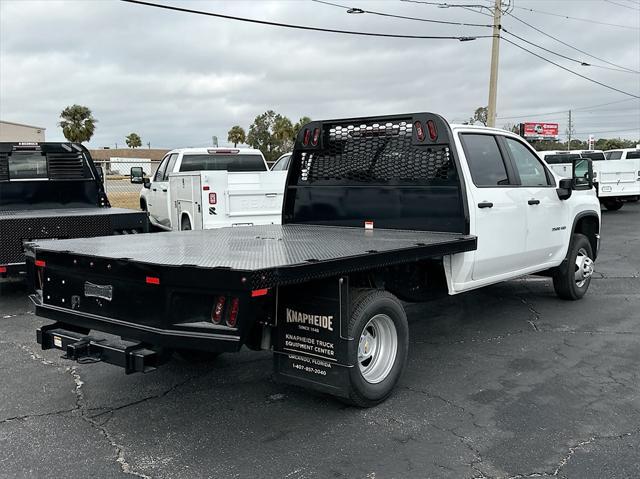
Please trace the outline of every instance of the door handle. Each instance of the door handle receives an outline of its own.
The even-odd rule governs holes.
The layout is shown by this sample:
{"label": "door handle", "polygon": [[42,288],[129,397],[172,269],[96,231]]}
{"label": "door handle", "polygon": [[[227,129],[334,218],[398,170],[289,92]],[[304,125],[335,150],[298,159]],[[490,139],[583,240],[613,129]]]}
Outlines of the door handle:
{"label": "door handle", "polygon": [[536,205],[540,204],[540,200],[534,199],[530,199],[529,201],[528,199],[528,204],[531,205]]}
{"label": "door handle", "polygon": [[478,207],[481,208],[491,208],[493,207],[493,203],[491,202],[480,202],[479,204],[478,202]]}
{"label": "door handle", "polygon": [[154,188],[151,190],[155,192],[158,190],[155,188]]}
{"label": "door handle", "polygon": [[277,193],[266,193],[265,196],[268,197],[276,197],[277,195]]}
{"label": "door handle", "polygon": [[167,189],[162,189],[162,192],[167,192]]}

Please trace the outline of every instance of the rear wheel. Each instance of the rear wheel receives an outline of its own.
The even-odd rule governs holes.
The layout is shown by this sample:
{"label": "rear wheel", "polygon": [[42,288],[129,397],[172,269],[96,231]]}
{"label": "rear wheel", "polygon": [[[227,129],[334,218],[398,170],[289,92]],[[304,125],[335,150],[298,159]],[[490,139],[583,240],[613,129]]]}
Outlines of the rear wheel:
{"label": "rear wheel", "polygon": [[370,407],[379,404],[389,396],[400,377],[406,363],[408,348],[408,325],[405,312],[399,300],[389,292],[377,290],[366,290],[356,296],[352,302],[352,314],[349,325],[349,336],[355,338],[348,354],[350,364],[354,364],[349,373],[349,402],[360,407]]}
{"label": "rear wheel", "polygon": [[603,203],[606,209],[610,211],[616,211],[622,208],[623,204],[623,202],[618,200],[613,200],[609,201],[606,201]]}
{"label": "rear wheel", "polygon": [[182,219],[181,224],[181,230],[183,231],[190,230],[192,229],[190,221],[188,217],[186,216],[185,215]]}
{"label": "rear wheel", "polygon": [[556,269],[553,278],[554,289],[557,295],[563,299],[574,300],[581,299],[588,289],[594,269],[593,254],[591,245],[587,237],[581,234],[574,234],[569,249],[569,254],[566,261]]}

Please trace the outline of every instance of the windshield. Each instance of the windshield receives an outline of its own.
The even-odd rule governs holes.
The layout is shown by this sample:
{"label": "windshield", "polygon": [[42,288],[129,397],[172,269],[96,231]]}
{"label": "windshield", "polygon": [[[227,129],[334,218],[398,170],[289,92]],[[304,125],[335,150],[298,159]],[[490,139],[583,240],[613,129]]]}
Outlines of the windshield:
{"label": "windshield", "polygon": [[287,155],[282,157],[278,160],[276,162],[271,169],[273,171],[283,171],[288,169],[288,166],[291,155]]}
{"label": "windshield", "polygon": [[266,171],[267,169],[263,160],[262,156],[255,154],[233,154],[229,155],[221,154],[210,155],[206,154],[200,154],[196,155],[183,155],[182,162],[180,168],[180,172],[189,171],[224,170],[229,171]]}
{"label": "windshield", "polygon": [[605,160],[605,156],[603,152],[584,152],[579,155],[583,158],[587,158],[595,161],[604,160]]}
{"label": "windshield", "polygon": [[544,161],[549,164],[571,163],[573,159],[578,159],[582,157],[578,154],[565,153],[567,154],[553,154],[544,156]]}
{"label": "windshield", "polygon": [[618,151],[609,151],[605,153],[605,156],[606,160],[616,160],[621,158],[622,156],[622,151]]}

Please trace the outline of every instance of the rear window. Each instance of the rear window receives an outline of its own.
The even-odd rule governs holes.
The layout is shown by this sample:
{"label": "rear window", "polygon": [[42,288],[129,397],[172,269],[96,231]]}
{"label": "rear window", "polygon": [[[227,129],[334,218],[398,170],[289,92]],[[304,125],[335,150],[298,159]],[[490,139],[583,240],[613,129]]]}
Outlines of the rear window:
{"label": "rear window", "polygon": [[581,157],[590,159],[594,161],[605,160],[605,157],[603,152],[585,152],[580,154]]}
{"label": "rear window", "polygon": [[263,160],[262,156],[253,154],[246,154],[224,155],[220,154],[212,155],[198,154],[200,155],[184,155],[182,161],[180,168],[180,172],[191,171],[216,170],[236,171],[266,171],[267,169]]}
{"label": "rear window", "polygon": [[627,152],[626,159],[640,159],[640,150],[634,150],[636,151],[631,151]]}
{"label": "rear window", "polygon": [[487,187],[508,185],[509,182],[504,162],[494,136],[490,135],[476,134],[462,134],[463,146],[474,184],[477,186],[483,186]]}
{"label": "rear window", "polygon": [[571,163],[573,159],[578,159],[582,156],[578,154],[567,154],[560,154],[544,155],[544,161],[548,164],[554,164]]}
{"label": "rear window", "polygon": [[10,180],[31,179],[48,178],[47,163],[46,157],[40,152],[15,152],[8,158],[9,176]]}
{"label": "rear window", "polygon": [[622,151],[611,151],[606,153],[606,159],[609,160],[616,160],[621,159],[622,155]]}

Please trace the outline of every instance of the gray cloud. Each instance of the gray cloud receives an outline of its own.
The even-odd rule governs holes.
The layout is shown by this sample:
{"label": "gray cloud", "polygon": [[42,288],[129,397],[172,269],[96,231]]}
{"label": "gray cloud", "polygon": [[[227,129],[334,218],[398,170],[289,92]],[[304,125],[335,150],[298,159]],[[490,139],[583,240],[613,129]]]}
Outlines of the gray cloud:
{"label": "gray cloud", "polygon": [[[440,41],[366,38],[272,28],[155,9],[112,1],[24,2],[4,0],[0,5],[0,118],[47,127],[48,140],[63,139],[56,122],[63,107],[74,102],[90,106],[99,122],[91,147],[124,143],[124,136],[134,130],[157,147],[208,145],[213,134],[226,141],[226,132],[235,123],[247,128],[256,115],[270,108],[296,119],[304,115],[321,118],[426,110],[439,112],[455,122],[468,118],[476,107],[486,104],[489,70],[490,38],[465,43]],[[540,113],[622,100],[626,97],[566,73],[503,42],[501,46],[498,117],[528,114],[531,120],[559,121],[564,130],[567,114],[535,116]],[[364,15],[349,15],[339,9],[303,0],[274,2],[225,2],[207,1],[179,2],[181,6],[254,18],[344,29],[426,35],[459,35],[488,34],[490,29],[437,25]],[[594,55],[640,70],[640,31],[572,21],[515,9],[514,15]],[[634,100],[591,111],[575,111],[574,118],[578,133],[616,130],[602,135],[640,138],[640,101]],[[640,13],[600,1],[516,1],[516,5],[573,16],[640,27]],[[488,22],[489,18],[459,9],[445,9],[395,1],[350,2],[352,6],[406,15],[479,23]],[[640,94],[640,76],[576,65],[535,50],[542,55],[589,76],[635,94]],[[508,17],[502,22],[507,30],[563,54],[595,63],[602,63],[566,48]],[[497,124],[516,123],[521,119],[503,119]]]}

